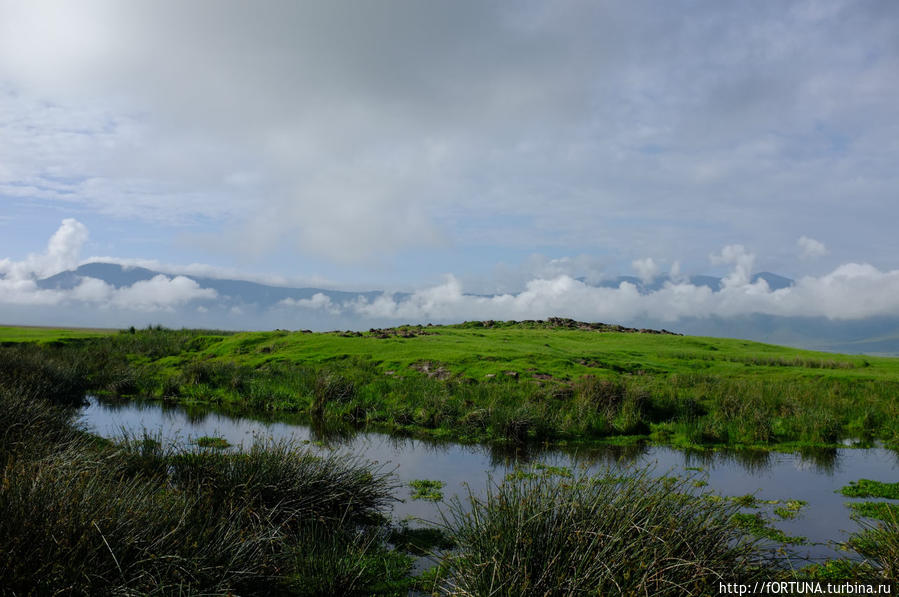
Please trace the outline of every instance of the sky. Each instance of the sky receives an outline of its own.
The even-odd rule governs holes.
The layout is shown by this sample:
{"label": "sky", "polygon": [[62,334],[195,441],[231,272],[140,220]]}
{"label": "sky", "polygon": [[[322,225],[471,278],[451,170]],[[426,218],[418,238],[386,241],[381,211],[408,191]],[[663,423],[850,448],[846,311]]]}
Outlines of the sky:
{"label": "sky", "polygon": [[[214,297],[179,280],[177,273],[203,272],[296,286],[413,292],[413,296],[499,294],[523,301],[534,288],[546,289],[546,307],[519,309],[522,314],[551,313],[554,305],[633,304],[629,287],[610,297],[590,293],[589,284],[625,273],[649,280],[659,275],[712,274],[725,277],[741,298],[714,297],[706,309],[698,287],[655,296],[651,311],[676,313],[685,299],[692,313],[802,312],[802,304],[835,319],[898,314],[899,237],[899,4],[891,0],[723,3],[711,0],[518,2],[251,2],[215,1],[0,1],[0,320],[16,319],[12,305],[45,304],[47,321],[61,304],[126,309],[168,308]],[[123,297],[94,283],[76,296],[40,295],[33,280],[95,259],[153,266],[168,273],[158,302],[140,302],[147,288]],[[788,300],[752,285],[746,273],[768,270],[803,282]],[[506,309],[475,305],[460,311],[410,311],[395,301],[378,307],[385,318],[476,315]],[[622,314],[597,307],[586,314]]]}

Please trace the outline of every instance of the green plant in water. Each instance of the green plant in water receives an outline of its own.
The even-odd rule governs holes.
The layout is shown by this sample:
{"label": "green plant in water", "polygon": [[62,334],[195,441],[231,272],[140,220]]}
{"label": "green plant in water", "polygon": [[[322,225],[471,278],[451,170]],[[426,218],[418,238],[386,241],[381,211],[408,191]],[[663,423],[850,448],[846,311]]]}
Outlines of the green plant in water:
{"label": "green plant in water", "polygon": [[889,483],[866,479],[851,482],[839,490],[846,497],[871,497],[891,499],[899,499],[899,482],[893,483]]}
{"label": "green plant in water", "polygon": [[741,507],[748,508],[752,508],[757,507],[758,501],[754,494],[746,494],[742,496],[737,496],[729,498],[735,503]]}
{"label": "green plant in water", "polygon": [[195,445],[205,448],[222,449],[226,449],[232,445],[223,437],[205,436],[201,436],[194,440]]}
{"label": "green plant in water", "polygon": [[865,502],[859,502],[849,503],[846,505],[852,509],[854,514],[858,516],[885,521],[894,521],[899,520],[899,505],[883,502],[873,502],[867,501]]}
{"label": "green plant in water", "polygon": [[783,519],[792,519],[799,515],[798,514],[803,506],[807,505],[807,501],[801,500],[790,499],[782,502],[783,505],[779,506],[774,509],[774,513]]}
{"label": "green plant in water", "polygon": [[761,514],[738,513],[733,515],[732,519],[735,525],[749,533],[757,537],[771,540],[777,543],[795,545],[803,544],[807,542],[806,537],[796,536],[788,536],[782,531],[770,525]]}
{"label": "green plant in water", "polygon": [[412,489],[411,498],[414,500],[441,501],[444,497],[441,490],[445,485],[444,481],[420,479],[411,481],[409,484]]}

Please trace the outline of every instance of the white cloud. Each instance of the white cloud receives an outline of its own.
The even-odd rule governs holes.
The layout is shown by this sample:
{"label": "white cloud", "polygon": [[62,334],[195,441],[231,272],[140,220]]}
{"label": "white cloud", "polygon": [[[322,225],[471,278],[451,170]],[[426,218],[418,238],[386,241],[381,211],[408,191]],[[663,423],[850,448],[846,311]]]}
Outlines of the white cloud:
{"label": "white cloud", "polygon": [[633,260],[632,265],[643,282],[647,284],[657,277],[660,272],[660,268],[651,257],[648,257],[643,259]]}
{"label": "white cloud", "polygon": [[641,295],[635,286],[625,282],[617,288],[593,287],[566,276],[532,280],[522,293],[485,297],[466,295],[457,279],[451,276],[441,285],[422,290],[402,299],[383,296],[370,301],[358,300],[341,305],[343,311],[367,318],[379,318],[407,321],[459,321],[471,319],[534,319],[552,316],[562,316],[591,321],[619,322],[646,319],[670,322],[689,317],[729,317],[751,314],[761,314],[791,317],[825,317],[831,319],[857,319],[874,316],[899,315],[899,270],[883,272],[867,264],[846,264],[823,276],[801,278],[793,286],[772,291],[763,280],[749,284],[745,269],[752,258],[741,247],[731,246],[723,251],[718,259],[726,259],[735,266],[719,292],[687,283],[667,283],[658,291]]}
{"label": "white cloud", "polygon": [[333,303],[330,297],[322,293],[316,293],[308,299],[298,299],[286,298],[277,303],[282,306],[326,311],[332,314],[337,314],[341,311],[339,307]]}
{"label": "white cloud", "polygon": [[83,276],[72,289],[41,289],[35,280],[76,267],[81,249],[88,237],[88,229],[75,219],[65,219],[59,228],[50,238],[44,253],[31,255],[18,262],[7,258],[0,261],[0,273],[5,274],[0,280],[0,304],[23,305],[46,305],[79,304],[87,308],[111,308],[140,311],[172,310],[194,300],[209,300],[218,297],[214,289],[202,288],[193,280],[183,276],[168,277],[160,274],[149,280],[137,282],[128,287],[116,288],[99,279]]}
{"label": "white cloud", "polygon": [[710,261],[714,264],[725,264],[734,265],[734,269],[726,276],[722,280],[722,286],[727,287],[737,287],[749,284],[755,259],[755,255],[747,251],[743,245],[736,244],[725,246],[720,253],[710,255]]}
{"label": "white cloud", "polygon": [[[306,299],[284,299],[277,308],[292,308],[360,323],[379,320],[415,322],[438,321],[450,322],[471,319],[534,319],[556,316],[611,323],[650,320],[673,322],[685,318],[717,316],[723,318],[752,314],[792,317],[823,317],[840,320],[861,319],[874,316],[899,316],[899,270],[884,271],[866,263],[847,263],[824,275],[801,277],[791,286],[772,291],[764,279],[750,283],[755,256],[740,245],[728,245],[711,257],[713,262],[732,266],[719,291],[691,284],[678,275],[676,264],[672,266],[672,279],[657,291],[641,294],[635,285],[625,282],[614,288],[592,286],[566,274],[533,277],[521,292],[484,296],[467,294],[461,280],[449,274],[441,284],[405,295],[383,295],[367,300],[361,296],[341,303],[321,292]],[[75,220],[66,220],[49,241],[47,251],[18,262],[7,259],[0,262],[6,276],[0,279],[0,305],[78,308],[88,311],[149,312],[166,311],[190,321],[190,315],[213,308],[208,302],[218,298],[215,290],[203,287],[186,277],[161,275],[118,289],[101,280],[84,277],[71,289],[41,289],[32,275],[77,262],[77,254],[87,236],[87,230]],[[634,262],[644,275],[658,274],[658,265],[650,259]],[[567,260],[539,260],[547,269],[572,266]],[[240,306],[222,301],[221,307],[235,317],[244,316]]]}
{"label": "white cloud", "polygon": [[61,225],[49,240],[45,252],[40,254],[30,254],[24,261],[14,262],[8,259],[0,260],[0,272],[11,278],[22,279],[46,277],[77,266],[79,254],[88,237],[88,229],[75,219],[69,218],[63,220]]}
{"label": "white cloud", "polygon": [[829,253],[824,243],[809,237],[802,235],[797,241],[797,245],[799,249],[801,259],[811,259],[824,256]]}
{"label": "white cloud", "polygon": [[218,296],[214,289],[202,288],[192,279],[182,276],[172,278],[162,275],[158,275],[149,280],[139,281],[128,287],[124,287],[116,290],[109,299],[109,304],[114,307],[144,311],[171,310],[188,302],[199,299],[211,300]]}

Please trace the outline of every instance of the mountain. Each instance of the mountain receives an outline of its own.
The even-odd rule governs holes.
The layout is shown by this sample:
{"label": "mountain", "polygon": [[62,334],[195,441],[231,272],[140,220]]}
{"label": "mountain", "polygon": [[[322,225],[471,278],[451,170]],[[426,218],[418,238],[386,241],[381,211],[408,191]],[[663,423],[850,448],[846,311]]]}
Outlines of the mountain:
{"label": "mountain", "polygon": [[[194,280],[200,287],[214,289],[218,295],[217,301],[246,305],[256,305],[260,307],[271,307],[286,299],[299,300],[312,298],[315,294],[323,294],[335,302],[355,300],[360,296],[370,300],[384,294],[380,291],[350,292],[317,288],[299,288],[272,286],[243,280],[211,278],[184,274],[179,275]],[[41,289],[67,290],[76,287],[84,277],[99,279],[116,288],[128,287],[138,282],[150,280],[158,275],[173,276],[141,267],[126,267],[116,264],[95,262],[82,265],[74,270],[65,271],[36,282]]]}

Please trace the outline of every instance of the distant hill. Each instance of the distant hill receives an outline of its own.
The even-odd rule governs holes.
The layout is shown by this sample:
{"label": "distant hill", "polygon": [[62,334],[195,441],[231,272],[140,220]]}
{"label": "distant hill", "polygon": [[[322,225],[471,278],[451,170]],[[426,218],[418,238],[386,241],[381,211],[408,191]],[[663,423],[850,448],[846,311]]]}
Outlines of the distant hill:
{"label": "distant hill", "polygon": [[[253,304],[262,307],[271,307],[286,299],[298,300],[309,299],[317,294],[323,294],[336,302],[356,299],[361,296],[368,300],[384,294],[380,291],[351,292],[316,288],[300,288],[273,286],[244,280],[212,278],[183,274],[178,275],[194,280],[200,287],[213,289],[219,294],[218,303]],[[167,274],[141,267],[126,267],[116,264],[95,262],[82,265],[75,270],[66,271],[37,281],[39,288],[66,290],[76,287],[84,277],[89,277],[101,280],[117,288],[130,286],[137,282],[149,280],[160,274],[170,277],[174,274]]]}

